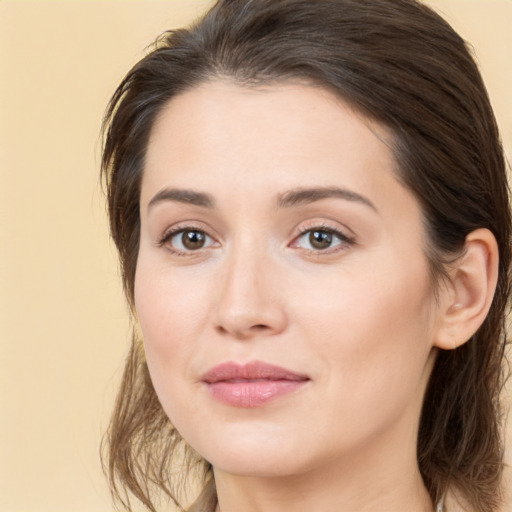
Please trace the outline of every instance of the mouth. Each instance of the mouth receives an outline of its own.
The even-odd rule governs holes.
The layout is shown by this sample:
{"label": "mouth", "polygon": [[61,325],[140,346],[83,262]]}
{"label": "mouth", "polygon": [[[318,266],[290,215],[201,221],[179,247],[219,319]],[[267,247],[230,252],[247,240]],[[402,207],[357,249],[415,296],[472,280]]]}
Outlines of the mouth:
{"label": "mouth", "polygon": [[294,372],[278,366],[258,361],[253,361],[242,366],[233,362],[223,363],[212,368],[202,376],[201,381],[205,383],[212,397],[221,402],[234,407],[251,408],[258,407],[266,403],[294,392],[303,387],[310,379],[307,375]]}

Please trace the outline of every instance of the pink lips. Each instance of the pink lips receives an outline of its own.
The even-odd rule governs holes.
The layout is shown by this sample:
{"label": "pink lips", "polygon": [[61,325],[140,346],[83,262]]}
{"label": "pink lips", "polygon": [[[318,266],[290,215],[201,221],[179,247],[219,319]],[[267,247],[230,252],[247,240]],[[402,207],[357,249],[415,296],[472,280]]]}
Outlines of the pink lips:
{"label": "pink lips", "polygon": [[224,363],[214,367],[204,374],[201,379],[207,386],[209,391],[215,399],[232,406],[248,408],[257,407],[277,398],[296,391],[310,380],[306,375],[296,373],[277,366],[261,362],[255,361],[241,366],[232,362]]}

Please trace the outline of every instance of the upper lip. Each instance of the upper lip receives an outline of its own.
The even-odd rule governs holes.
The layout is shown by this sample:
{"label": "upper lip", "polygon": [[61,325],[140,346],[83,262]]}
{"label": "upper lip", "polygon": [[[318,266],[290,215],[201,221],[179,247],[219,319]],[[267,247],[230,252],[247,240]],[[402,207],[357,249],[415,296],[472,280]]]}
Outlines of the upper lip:
{"label": "upper lip", "polygon": [[259,361],[253,361],[245,364],[240,364],[233,362],[226,362],[213,367],[202,376],[201,380],[209,384],[228,381],[233,381],[276,380],[303,381],[310,379],[307,375],[290,370],[271,364]]}

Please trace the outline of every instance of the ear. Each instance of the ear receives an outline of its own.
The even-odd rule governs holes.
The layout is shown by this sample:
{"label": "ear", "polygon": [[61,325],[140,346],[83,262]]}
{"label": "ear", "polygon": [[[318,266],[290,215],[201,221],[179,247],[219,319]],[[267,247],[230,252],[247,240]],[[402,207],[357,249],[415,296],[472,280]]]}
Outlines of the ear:
{"label": "ear", "polygon": [[494,235],[487,229],[482,228],[471,232],[466,238],[461,258],[456,262],[450,273],[450,280],[441,291],[440,302],[439,321],[433,345],[446,350],[455,349],[469,340],[482,324],[488,313],[493,299],[498,277],[498,265],[499,257],[497,244]]}

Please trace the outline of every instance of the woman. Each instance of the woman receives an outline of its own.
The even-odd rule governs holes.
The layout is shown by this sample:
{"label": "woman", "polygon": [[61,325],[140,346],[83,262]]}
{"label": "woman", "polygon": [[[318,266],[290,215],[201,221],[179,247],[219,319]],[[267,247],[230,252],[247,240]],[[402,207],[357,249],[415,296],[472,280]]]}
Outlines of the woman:
{"label": "woman", "polygon": [[134,335],[108,437],[108,471],[114,495],[129,507],[129,492],[154,512],[166,499],[181,502],[180,489],[198,480],[201,493],[190,510],[212,511],[335,510],[346,511],[455,510],[443,497],[452,496],[466,511],[498,511],[502,468],[499,397],[505,341],[505,311],[509,295],[510,217],[505,165],[496,124],[481,77],[463,41],[437,14],[413,0],[221,0],[191,28],[164,34],[153,51],[132,69],[114,94],[106,116],[103,162],[112,234],[120,253],[124,284],[134,321]]}

